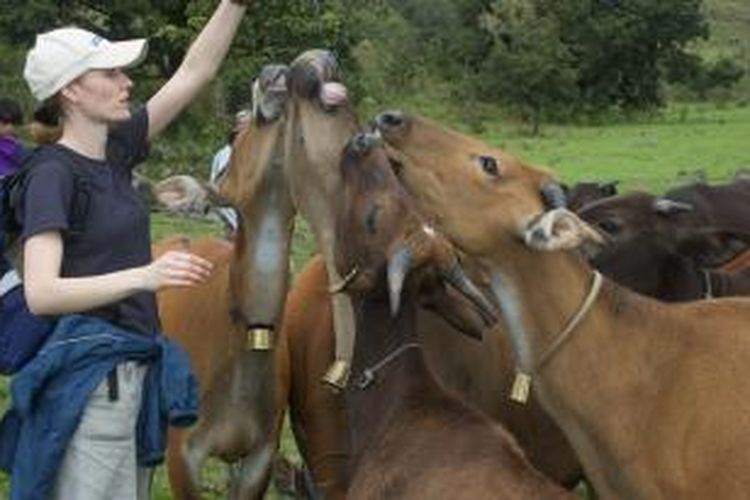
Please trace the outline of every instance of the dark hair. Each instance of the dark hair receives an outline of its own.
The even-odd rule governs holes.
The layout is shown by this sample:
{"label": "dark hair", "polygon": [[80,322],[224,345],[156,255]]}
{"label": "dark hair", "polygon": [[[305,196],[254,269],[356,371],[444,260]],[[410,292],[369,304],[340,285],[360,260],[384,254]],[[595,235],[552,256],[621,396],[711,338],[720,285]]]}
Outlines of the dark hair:
{"label": "dark hair", "polygon": [[0,98],[0,122],[5,123],[10,123],[16,125],[20,125],[23,121],[23,113],[18,102],[9,98]]}
{"label": "dark hair", "polygon": [[51,97],[40,104],[33,114],[33,120],[47,126],[54,127],[59,126],[61,112],[58,100],[53,97]]}

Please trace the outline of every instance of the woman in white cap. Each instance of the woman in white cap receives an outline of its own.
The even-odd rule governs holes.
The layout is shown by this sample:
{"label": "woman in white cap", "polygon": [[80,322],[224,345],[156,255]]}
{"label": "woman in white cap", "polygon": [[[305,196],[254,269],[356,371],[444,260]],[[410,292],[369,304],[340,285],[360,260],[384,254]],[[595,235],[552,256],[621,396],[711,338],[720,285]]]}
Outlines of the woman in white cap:
{"label": "woman in white cap", "polygon": [[[167,287],[200,285],[211,273],[211,263],[188,252],[170,252],[152,261],[148,215],[131,186],[132,169],[147,156],[149,140],[164,130],[209,81],[215,77],[245,12],[248,0],[220,0],[218,7],[191,46],[178,70],[143,107],[130,111],[130,96],[133,84],[123,70],[142,61],[146,54],[146,40],[112,42],[79,28],[58,29],[39,35],[27,58],[24,76],[36,99],[58,107],[63,133],[57,142],[36,152],[16,214],[22,228],[25,291],[30,309],[36,314],[53,316],[77,313],[95,317],[136,334],[153,335],[159,328],[154,292]],[[92,392],[60,461],[50,496],[57,499],[121,499],[148,498],[150,474],[137,466],[134,441],[145,365],[130,361],[119,364]],[[83,223],[77,222],[73,200],[76,188],[74,171],[85,172],[89,184]]]}

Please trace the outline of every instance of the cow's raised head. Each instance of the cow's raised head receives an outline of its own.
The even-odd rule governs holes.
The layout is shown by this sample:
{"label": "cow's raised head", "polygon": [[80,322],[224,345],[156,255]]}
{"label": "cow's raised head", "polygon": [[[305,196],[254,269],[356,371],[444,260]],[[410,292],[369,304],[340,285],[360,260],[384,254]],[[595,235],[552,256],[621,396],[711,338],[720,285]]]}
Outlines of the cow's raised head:
{"label": "cow's raised head", "polygon": [[336,262],[340,272],[350,277],[346,284],[346,290],[352,294],[377,293],[383,275],[387,276],[387,288],[392,314],[398,314],[402,292],[407,281],[412,287],[422,283],[421,278],[426,273],[434,273],[453,286],[467,298],[488,318],[494,318],[494,309],[465,275],[450,243],[420,216],[393,173],[379,134],[361,133],[353,137],[342,154],[341,169],[344,192],[338,213],[337,232],[340,239]]}
{"label": "cow's raised head", "polygon": [[498,241],[511,239],[520,243],[528,221],[546,209],[549,201],[543,193],[560,193],[549,174],[526,165],[501,150],[422,118],[396,111],[381,113],[374,121],[390,148],[393,159],[398,165],[399,176],[415,199],[421,212],[432,218],[436,224],[448,234],[470,255],[481,256],[494,252]]}
{"label": "cow's raised head", "polygon": [[289,83],[292,103],[293,122],[289,124],[294,127],[293,141],[288,144],[289,148],[287,154],[292,153],[292,159],[304,158],[308,163],[311,170],[332,169],[337,165],[340,154],[348,139],[361,129],[354,110],[349,101],[346,87],[342,84],[338,62],[330,51],[315,49],[304,52],[291,64]]}
{"label": "cow's raised head", "polygon": [[269,168],[283,172],[283,148],[284,118],[288,97],[287,79],[289,70],[286,65],[266,65],[253,84],[253,115],[249,126],[238,134],[234,141],[229,166],[219,185],[219,191],[222,197],[239,210],[244,215],[251,211],[258,190],[262,188],[262,182]]}
{"label": "cow's raised head", "polygon": [[578,213],[585,220],[609,236],[614,241],[624,241],[644,233],[654,233],[670,239],[676,239],[683,218],[693,210],[690,204],[661,197],[642,192],[632,192],[599,200],[584,206]]}

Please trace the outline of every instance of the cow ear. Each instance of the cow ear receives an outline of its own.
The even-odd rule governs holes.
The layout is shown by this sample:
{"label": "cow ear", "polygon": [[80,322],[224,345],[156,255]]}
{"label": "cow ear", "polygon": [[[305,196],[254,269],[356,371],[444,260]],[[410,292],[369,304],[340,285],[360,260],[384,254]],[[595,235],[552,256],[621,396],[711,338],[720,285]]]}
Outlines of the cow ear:
{"label": "cow ear", "polygon": [[587,245],[602,245],[606,243],[605,237],[586,223],[575,214],[567,209],[559,208],[544,213],[532,220],[526,227],[523,235],[526,245],[536,250],[545,251],[565,250],[578,248]]}
{"label": "cow ear", "polygon": [[668,216],[693,210],[693,205],[663,197],[659,197],[654,199],[652,207],[653,211],[658,214]]}
{"label": "cow ear", "polygon": [[678,253],[693,260],[698,267],[707,268],[719,267],[750,247],[750,233],[731,229],[722,229],[710,228],[690,231],[678,237],[677,246]]}

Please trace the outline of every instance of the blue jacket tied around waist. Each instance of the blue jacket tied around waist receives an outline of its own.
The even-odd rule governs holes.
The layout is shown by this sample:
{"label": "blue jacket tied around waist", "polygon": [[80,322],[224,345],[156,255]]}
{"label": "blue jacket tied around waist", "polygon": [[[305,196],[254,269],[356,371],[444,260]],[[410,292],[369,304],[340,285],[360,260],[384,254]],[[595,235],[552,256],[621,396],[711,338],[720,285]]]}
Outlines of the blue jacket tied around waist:
{"label": "blue jacket tied around waist", "polygon": [[188,426],[196,421],[198,413],[198,397],[197,384],[186,352],[162,335],[147,336],[131,333],[99,319],[80,315],[69,315],[63,317],[41,350],[11,381],[11,406],[0,425],[0,468],[11,473],[11,499],[16,500],[44,500],[50,496],[67,446],[75,431],[90,394],[117,364],[130,360],[140,360],[150,365],[144,383],[142,401],[136,432],[138,463],[143,466],[152,466],[163,462],[167,425]]}

